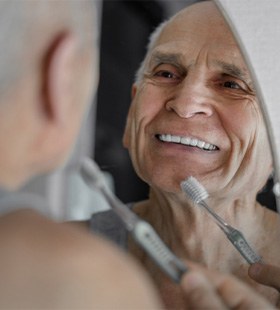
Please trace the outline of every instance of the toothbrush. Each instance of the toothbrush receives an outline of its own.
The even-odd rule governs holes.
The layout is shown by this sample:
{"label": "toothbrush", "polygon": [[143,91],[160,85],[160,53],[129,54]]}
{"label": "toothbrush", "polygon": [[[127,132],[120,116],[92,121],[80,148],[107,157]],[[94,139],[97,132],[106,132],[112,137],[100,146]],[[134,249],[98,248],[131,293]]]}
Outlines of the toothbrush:
{"label": "toothbrush", "polygon": [[204,208],[224,233],[233,245],[245,259],[250,265],[257,262],[261,262],[261,257],[257,254],[255,252],[248,243],[245,238],[243,234],[238,230],[232,227],[219,216],[209,207],[205,201],[209,197],[208,193],[204,187],[197,181],[197,179],[191,176],[188,179],[181,182],[181,187],[183,191],[194,203],[199,205]]}
{"label": "toothbrush", "polygon": [[110,190],[107,185],[103,174],[96,163],[92,160],[88,158],[85,158],[81,165],[80,173],[86,184],[91,188],[97,188],[103,195],[111,207],[123,222],[126,228],[132,235],[134,239],[157,265],[175,282],[179,283],[183,274],[187,271],[187,268],[183,262],[171,252],[169,248],[164,244],[151,225],[145,221],[141,219],[121,202]]}

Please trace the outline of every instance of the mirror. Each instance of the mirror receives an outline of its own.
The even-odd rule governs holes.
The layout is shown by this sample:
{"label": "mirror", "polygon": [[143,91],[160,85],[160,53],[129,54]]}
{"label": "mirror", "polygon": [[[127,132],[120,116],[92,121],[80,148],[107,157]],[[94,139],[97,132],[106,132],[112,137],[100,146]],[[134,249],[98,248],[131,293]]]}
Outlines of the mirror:
{"label": "mirror", "polygon": [[[114,178],[115,191],[119,198],[126,202],[145,199],[147,195],[147,186],[137,178],[131,165],[127,153],[122,146],[121,140],[127,111],[130,101],[130,88],[133,77],[139,63],[142,59],[148,35],[155,26],[184,7],[196,1],[192,0],[175,0],[171,1],[158,1],[157,5],[152,1],[139,1],[134,2],[126,1],[104,1],[103,6],[102,44],[101,61],[101,75],[98,101],[103,103],[98,105],[97,122],[97,140],[95,144],[94,156],[98,163],[106,169]],[[279,181],[280,157],[280,130],[278,126],[280,112],[277,107],[278,103],[277,96],[278,85],[274,81],[280,70],[278,65],[277,45],[280,35],[280,29],[276,27],[280,3],[276,1],[270,1],[253,0],[241,1],[217,0],[216,3],[231,26],[244,51],[244,55],[255,78],[259,97],[262,98],[262,107],[270,137],[275,169],[274,181],[276,185],[274,189],[279,206],[280,197]],[[71,190],[62,188],[59,193],[56,185],[52,188],[51,183],[55,180],[55,184],[65,182],[68,176],[55,175],[51,182],[43,179],[36,180],[22,190],[27,193],[31,192],[47,198],[52,205],[55,200],[55,205],[50,209],[58,218],[62,218],[68,210],[59,210],[56,206],[60,204],[60,197],[69,197],[60,192],[71,192]],[[87,142],[92,135],[89,129],[87,135],[84,134],[86,144],[93,148],[93,141]],[[76,205],[84,205],[85,199],[83,199],[81,204],[75,200],[72,210],[77,210]],[[141,36],[134,36],[135,29],[141,29]],[[264,199],[274,199],[271,194],[266,192]],[[63,205],[67,205],[71,199],[65,198]],[[87,191],[78,197],[88,197]],[[124,33],[124,24],[130,24]],[[128,45],[130,53],[125,53]],[[112,96],[115,103],[112,108]],[[119,72],[126,72],[121,77]],[[93,153],[93,149],[86,152]],[[264,60],[263,55],[268,55]],[[112,113],[107,113],[109,108]],[[131,24],[131,18],[135,24]],[[79,193],[83,192],[79,187]]]}
{"label": "mirror", "polygon": [[[155,5],[155,1],[133,2],[127,1],[123,2],[119,1],[109,2],[105,1],[103,5],[103,18],[101,48],[101,72],[98,96],[98,102],[103,104],[97,104],[96,139],[94,154],[95,160],[114,178],[114,188],[117,195],[123,202],[128,202],[146,199],[148,190],[147,185],[139,179],[135,173],[130,161],[129,157],[121,142],[126,116],[130,103],[130,89],[136,69],[143,58],[148,37],[150,32],[163,20],[169,17],[186,6],[199,1],[189,0],[180,1],[175,0],[171,2],[167,1],[160,1]],[[268,185],[258,198],[262,204],[271,206],[270,208],[275,209],[275,198],[271,189],[273,181],[269,180]],[[230,4],[230,9],[238,8],[242,11],[243,6],[234,4]],[[125,31],[121,31],[125,24],[131,24]],[[247,14],[244,15],[244,25],[246,25]],[[135,37],[136,28],[139,35]],[[126,53],[128,45],[130,53]],[[111,98],[115,98],[113,106]],[[221,3],[227,3],[222,0]],[[238,4],[243,1],[237,1]],[[119,72],[123,72],[122,76]]]}
{"label": "mirror", "polygon": [[274,166],[274,184],[273,191],[275,195],[278,211],[280,210],[280,155],[280,127],[279,86],[276,82],[280,75],[279,51],[280,47],[280,33],[279,20],[280,2],[271,0],[266,1],[258,0],[237,0],[233,1],[229,0],[214,0],[230,27],[241,49],[255,84],[257,95],[260,101],[262,110],[266,124],[273,156]]}

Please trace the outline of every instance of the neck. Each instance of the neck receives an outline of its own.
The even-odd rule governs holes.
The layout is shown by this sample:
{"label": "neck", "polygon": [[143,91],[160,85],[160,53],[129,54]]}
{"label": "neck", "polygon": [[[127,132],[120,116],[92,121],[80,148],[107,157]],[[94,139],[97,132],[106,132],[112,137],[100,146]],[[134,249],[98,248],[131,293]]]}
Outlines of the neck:
{"label": "neck", "polygon": [[[163,194],[151,189],[149,200],[140,203],[135,206],[135,211],[144,219],[151,223],[155,229],[167,245],[179,256],[188,259],[192,259],[210,265],[218,258],[235,255],[238,259],[238,253],[226,238],[221,230],[205,210],[201,207],[193,205],[183,197],[167,194]],[[254,194],[250,197],[243,197],[242,199],[228,200],[210,200],[209,205],[220,217],[232,226],[242,232],[251,242],[255,242],[256,230],[260,227],[255,223],[262,208],[258,208]]]}
{"label": "neck", "polygon": [[[210,269],[233,274],[254,287],[274,302],[278,298],[272,290],[259,285],[248,278],[248,264],[234,247],[215,223],[201,207],[195,206],[186,201],[186,198],[173,195],[167,195],[151,190],[149,199],[135,205],[134,210],[141,217],[151,223],[162,239],[173,252],[191,268],[193,262],[201,264]],[[262,207],[255,201],[255,195],[249,195],[240,199],[225,200],[210,200],[209,205],[216,213],[232,226],[241,231],[249,243],[265,260],[274,264],[279,264],[278,256],[279,250],[278,244],[280,229],[277,214]],[[167,308],[184,308],[183,296],[178,286],[172,283],[134,242],[130,238],[129,249],[140,261],[149,273],[157,286]]]}

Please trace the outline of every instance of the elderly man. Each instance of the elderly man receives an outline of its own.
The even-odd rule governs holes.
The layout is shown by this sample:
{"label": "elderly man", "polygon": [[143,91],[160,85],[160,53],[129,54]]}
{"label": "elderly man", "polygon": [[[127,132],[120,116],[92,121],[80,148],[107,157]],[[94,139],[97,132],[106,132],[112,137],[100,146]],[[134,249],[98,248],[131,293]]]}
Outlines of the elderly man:
{"label": "elderly man", "polygon": [[[0,31],[1,52],[0,65],[0,149],[0,185],[2,190],[12,190],[18,188],[33,176],[51,170],[63,162],[68,155],[76,136],[82,119],[97,83],[98,54],[97,47],[97,23],[95,15],[95,2],[91,1],[0,1],[1,24]],[[32,211],[22,210],[0,217],[0,259],[1,263],[0,298],[0,308],[33,309],[132,309],[136,307],[145,308],[156,308],[159,304],[150,283],[136,265],[112,246],[82,230],[67,224],[57,224]],[[127,297],[127,287],[131,288]]]}
{"label": "elderly man", "polygon": [[[160,26],[152,36],[146,56],[137,74],[136,81],[132,89],[132,102],[129,112],[123,140],[129,151],[136,172],[150,187],[150,195],[148,200],[133,204],[131,208],[141,217],[151,223],[168,246],[182,259],[198,262],[211,269],[234,274],[247,282],[258,290],[272,302],[276,302],[279,293],[273,289],[259,285],[248,277],[248,265],[207,214],[187,200],[180,190],[180,182],[191,175],[196,177],[205,187],[210,195],[209,204],[218,214],[233,226],[241,230],[255,250],[263,257],[264,261],[279,265],[279,241],[280,227],[277,214],[259,205],[256,200],[257,193],[263,186],[272,170],[272,160],[264,123],[250,75],[237,45],[227,25],[213,3],[206,1],[188,7]],[[184,300],[181,290],[162,274],[154,264],[129,238],[125,245],[142,263],[152,276],[167,307],[174,308],[183,308]],[[94,227],[94,216],[91,223]]]}
{"label": "elderly man", "polygon": [[[137,80],[132,89],[133,100],[130,109],[124,136],[124,144],[129,150],[135,169],[141,178],[150,185],[150,196],[148,200],[134,204],[133,210],[153,225],[162,237],[178,256],[199,262],[213,269],[232,273],[254,285],[247,275],[247,264],[214,223],[203,211],[187,202],[180,189],[180,182],[191,175],[196,177],[205,186],[210,196],[209,203],[218,214],[233,226],[239,228],[264,260],[279,265],[279,239],[280,228],[277,215],[256,203],[256,195],[265,183],[272,169],[272,161],[264,123],[249,73],[236,43],[229,29],[213,3],[207,1],[192,6],[182,11],[156,31],[151,40],[147,55],[137,75]],[[162,275],[158,273],[151,262],[130,242],[130,250],[138,256],[153,276],[163,295],[167,297],[166,303],[170,305],[180,305],[178,293]],[[275,301],[279,295],[272,290],[255,285],[271,300]]]}

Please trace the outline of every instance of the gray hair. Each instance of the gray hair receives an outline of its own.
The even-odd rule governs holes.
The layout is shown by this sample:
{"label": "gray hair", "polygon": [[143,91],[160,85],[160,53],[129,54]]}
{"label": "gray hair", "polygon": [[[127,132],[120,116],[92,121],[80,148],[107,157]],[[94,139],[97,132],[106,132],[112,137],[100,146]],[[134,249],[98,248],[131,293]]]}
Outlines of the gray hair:
{"label": "gray hair", "polygon": [[[95,1],[83,0],[64,0],[64,1],[28,0],[22,1],[9,0],[5,1],[0,1],[0,93],[1,97],[6,93],[12,90],[15,83],[31,69],[30,65],[35,54],[45,43],[46,38],[56,29],[70,29],[77,33],[82,45],[86,42],[92,42],[96,40],[97,33],[96,29],[98,24],[93,15],[96,11],[96,5]],[[95,21],[94,25],[91,23]]]}
{"label": "gray hair", "polygon": [[134,82],[137,84],[139,84],[142,80],[144,76],[145,69],[147,61],[151,52],[155,46],[161,35],[165,27],[169,22],[171,19],[171,18],[167,20],[166,20],[159,24],[151,34],[149,38],[146,50],[146,54],[144,58],[136,72]]}
{"label": "gray hair", "polygon": [[[170,17],[166,20],[159,24],[151,34],[148,40],[148,42],[146,50],[146,54],[144,58],[136,72],[134,82],[135,84],[139,84],[142,80],[144,77],[145,67],[146,65],[152,50],[153,50],[163,31],[166,26],[179,14],[180,14],[180,11],[174,15]],[[191,0],[193,1],[189,1],[189,5],[193,3],[199,2],[210,1],[208,0]]]}

